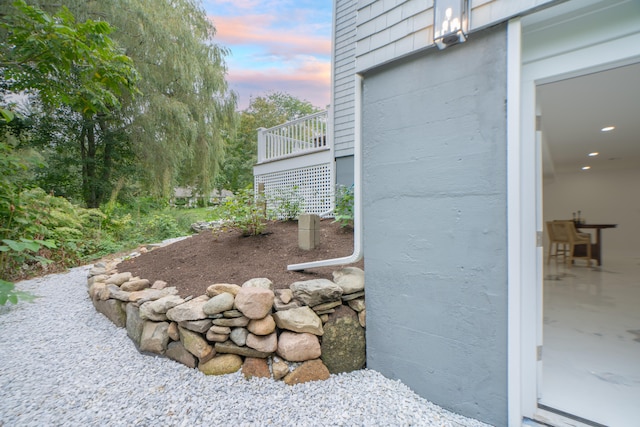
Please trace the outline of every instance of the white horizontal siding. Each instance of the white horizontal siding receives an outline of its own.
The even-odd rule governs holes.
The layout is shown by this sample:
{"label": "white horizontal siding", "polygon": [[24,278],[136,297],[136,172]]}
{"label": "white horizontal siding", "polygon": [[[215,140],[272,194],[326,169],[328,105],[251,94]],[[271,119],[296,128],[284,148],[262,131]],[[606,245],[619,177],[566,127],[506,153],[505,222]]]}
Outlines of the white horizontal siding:
{"label": "white horizontal siding", "polygon": [[343,66],[348,64],[352,64],[354,59],[355,59],[355,49],[341,49],[340,52],[336,52],[336,58],[334,62],[337,66]]}
{"label": "white horizontal siding", "polygon": [[353,42],[355,35],[355,29],[350,32],[350,33],[343,36],[337,39],[335,43],[334,49],[336,56],[340,58],[345,51],[356,50],[356,46]]}
{"label": "white horizontal siding", "polygon": [[335,113],[335,117],[341,117],[345,115],[352,114],[353,110],[355,107],[355,103],[353,97],[349,97],[352,98],[348,101],[346,101],[341,103],[341,108],[336,110]]}
{"label": "white horizontal siding", "polygon": [[350,138],[346,138],[344,143],[339,142],[341,141],[336,141],[335,150],[335,154],[336,158],[350,156],[354,154],[353,142],[353,138],[351,136]]}
{"label": "white horizontal siding", "polygon": [[[339,24],[336,25],[336,33],[337,35],[341,35],[345,33],[346,32],[353,31],[354,29],[353,23],[354,24],[356,20],[356,18],[355,13],[353,16],[347,19]],[[347,12],[351,12],[348,9]]]}
{"label": "white horizontal siding", "polygon": [[[433,46],[433,10],[434,0],[358,0],[357,23],[356,71],[361,72],[417,51]],[[490,26],[544,5],[549,5],[562,0],[471,0],[470,32]]]}
{"label": "white horizontal siding", "polygon": [[336,120],[334,124],[335,128],[338,128],[343,124],[349,125],[353,118],[353,114],[344,114],[344,115],[337,117],[336,116]]}
{"label": "white horizontal siding", "polygon": [[353,154],[354,126],[354,102],[355,90],[354,86],[356,46],[356,26],[357,2],[353,0],[335,0],[334,6],[335,14],[333,73],[333,105],[332,112],[334,155],[338,157]]}
{"label": "white horizontal siding", "polygon": [[348,85],[343,85],[340,89],[335,92],[334,98],[334,102],[335,106],[334,111],[343,111],[344,108],[343,105],[353,101],[354,92],[352,85],[346,86]]}
{"label": "white horizontal siding", "polygon": [[[345,71],[341,77],[335,81],[334,88],[334,100],[345,94],[344,91],[351,92],[353,91],[354,84],[355,62],[350,69]],[[335,105],[336,108],[339,109],[341,105]]]}
{"label": "white horizontal siding", "polygon": [[335,94],[334,98],[336,105],[334,112],[334,118],[338,112],[342,112],[349,109],[348,107],[350,103],[352,103],[354,99],[354,93],[352,87],[343,87],[340,91]]}

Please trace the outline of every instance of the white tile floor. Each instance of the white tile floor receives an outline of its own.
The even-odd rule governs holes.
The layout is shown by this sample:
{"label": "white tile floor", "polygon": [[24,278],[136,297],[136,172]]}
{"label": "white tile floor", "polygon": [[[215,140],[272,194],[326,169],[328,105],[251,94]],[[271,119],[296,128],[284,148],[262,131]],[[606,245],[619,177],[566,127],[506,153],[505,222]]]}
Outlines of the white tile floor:
{"label": "white tile floor", "polygon": [[545,265],[544,297],[543,356],[542,404],[609,426],[640,426],[640,258],[613,259],[607,258],[604,266],[590,269],[581,261],[571,269],[555,265],[553,259],[549,266]]}

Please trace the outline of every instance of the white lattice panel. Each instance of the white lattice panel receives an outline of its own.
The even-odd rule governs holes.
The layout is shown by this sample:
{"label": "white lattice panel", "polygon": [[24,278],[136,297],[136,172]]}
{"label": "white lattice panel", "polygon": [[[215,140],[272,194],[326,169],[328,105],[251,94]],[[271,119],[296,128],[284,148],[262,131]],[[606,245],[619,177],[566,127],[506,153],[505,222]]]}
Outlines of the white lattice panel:
{"label": "white lattice panel", "polygon": [[332,209],[333,189],[331,171],[331,165],[327,163],[318,165],[256,175],[254,179],[256,190],[259,183],[263,183],[268,209],[277,209],[277,198],[285,196],[292,198],[298,197],[302,202],[301,212],[320,215]]}

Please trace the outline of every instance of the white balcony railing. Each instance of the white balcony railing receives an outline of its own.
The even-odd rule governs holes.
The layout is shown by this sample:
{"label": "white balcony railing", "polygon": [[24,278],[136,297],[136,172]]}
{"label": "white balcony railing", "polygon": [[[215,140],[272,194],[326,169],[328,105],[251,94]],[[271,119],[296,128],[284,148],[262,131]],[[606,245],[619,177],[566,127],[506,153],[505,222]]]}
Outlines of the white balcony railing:
{"label": "white balcony railing", "polygon": [[327,150],[330,148],[327,143],[327,129],[328,111],[326,110],[267,129],[263,128],[258,129],[258,164],[300,155],[310,154],[317,151]]}

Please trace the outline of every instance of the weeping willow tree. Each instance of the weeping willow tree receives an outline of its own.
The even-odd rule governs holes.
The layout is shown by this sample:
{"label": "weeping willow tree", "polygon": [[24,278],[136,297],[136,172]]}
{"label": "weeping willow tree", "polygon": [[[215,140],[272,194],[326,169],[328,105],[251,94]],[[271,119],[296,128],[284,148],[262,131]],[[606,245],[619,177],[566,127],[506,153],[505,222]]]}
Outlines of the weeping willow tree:
{"label": "weeping willow tree", "polygon": [[[212,189],[224,155],[224,140],[234,133],[236,97],[229,89],[226,80],[226,49],[214,43],[215,29],[198,1],[190,0],[43,0],[26,2],[50,11],[65,5],[79,19],[105,20],[116,29],[110,36],[133,62],[140,78],[137,84],[139,92],[135,97],[124,94],[119,101],[120,108],[89,116],[62,109],[44,114],[40,112],[42,127],[39,131],[44,151],[65,159],[50,164],[81,162],[83,197],[87,206],[96,207],[107,199],[117,182],[139,183],[154,195],[167,196],[175,184],[196,186],[203,193]],[[61,135],[59,125],[54,133],[50,131],[52,117],[59,123],[66,123],[66,135]],[[0,0],[0,16],[11,1]],[[45,188],[55,191],[55,181]]]}
{"label": "weeping willow tree", "polygon": [[216,31],[197,0],[99,0],[94,5],[117,29],[113,36],[133,60],[141,77],[139,88],[143,95],[125,104],[122,120],[154,193],[167,195],[173,184],[193,185],[205,193],[211,189],[223,158],[224,137],[234,132],[236,97],[227,87],[225,58],[228,50],[212,42]]}

